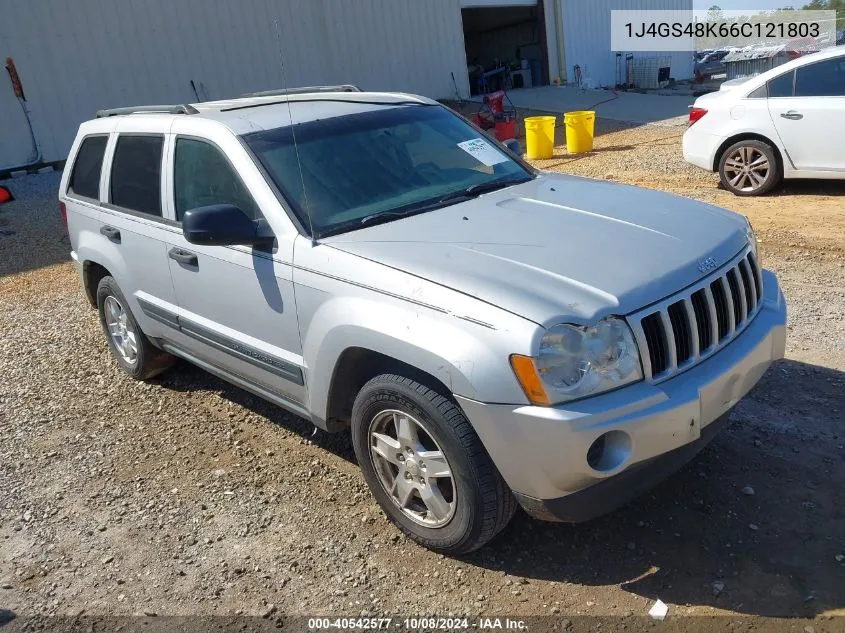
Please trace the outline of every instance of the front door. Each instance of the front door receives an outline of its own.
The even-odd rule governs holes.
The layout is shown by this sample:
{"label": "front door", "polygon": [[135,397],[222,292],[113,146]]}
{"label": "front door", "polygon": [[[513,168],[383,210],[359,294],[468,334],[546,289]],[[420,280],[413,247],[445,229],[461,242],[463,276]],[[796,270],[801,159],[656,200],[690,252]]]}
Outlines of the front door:
{"label": "front door", "polygon": [[769,110],[774,124],[792,163],[800,171],[845,171],[845,152],[842,139],[845,139],[845,55],[796,68],[793,78],[794,85],[790,93],[787,79],[778,83],[786,86],[786,95],[782,96],[772,87],[776,80],[770,82]]}
{"label": "front door", "polygon": [[[242,246],[211,246],[190,244],[179,232],[170,233],[167,246],[171,274],[179,306],[180,344],[201,359],[227,371],[294,405],[305,403],[304,373],[292,278],[293,231],[279,235],[278,230],[274,247],[265,249]],[[201,138],[176,134],[171,138],[170,185],[173,217],[178,225],[186,210],[214,204],[234,204],[255,220],[266,216],[220,145]],[[236,160],[244,158],[242,148],[233,137],[229,150]]]}

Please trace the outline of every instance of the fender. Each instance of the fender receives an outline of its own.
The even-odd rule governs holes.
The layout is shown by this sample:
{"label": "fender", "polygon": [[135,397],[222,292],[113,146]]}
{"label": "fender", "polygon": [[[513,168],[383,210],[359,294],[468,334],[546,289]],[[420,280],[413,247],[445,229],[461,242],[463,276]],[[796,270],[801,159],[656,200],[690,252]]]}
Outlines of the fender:
{"label": "fender", "polygon": [[[428,308],[380,296],[377,301],[367,297],[347,296],[325,300],[318,306],[303,332],[303,352],[308,374],[308,407],[315,419],[326,420],[328,399],[335,368],[345,350],[356,347],[374,351],[407,364],[431,375],[441,382],[454,394],[485,402],[528,403],[509,366],[508,358],[511,353],[518,353],[516,332],[500,330]],[[300,307],[310,299],[327,298],[321,293],[301,291],[296,295]],[[518,338],[529,342],[535,326],[524,321],[524,331]]]}

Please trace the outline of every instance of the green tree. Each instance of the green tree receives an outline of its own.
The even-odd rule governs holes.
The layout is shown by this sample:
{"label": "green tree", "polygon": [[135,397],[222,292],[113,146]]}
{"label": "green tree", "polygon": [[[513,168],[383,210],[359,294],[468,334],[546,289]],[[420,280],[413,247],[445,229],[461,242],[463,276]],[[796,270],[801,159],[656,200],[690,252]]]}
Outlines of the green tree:
{"label": "green tree", "polygon": [[836,11],[837,19],[837,28],[841,29],[845,28],[845,0],[811,0],[808,4],[804,5],[803,9],[816,10],[832,10]]}
{"label": "green tree", "polygon": [[[713,5],[708,9],[707,14],[707,22],[717,22],[723,20],[723,13],[721,8],[717,5]],[[819,0],[812,0],[817,1]]]}

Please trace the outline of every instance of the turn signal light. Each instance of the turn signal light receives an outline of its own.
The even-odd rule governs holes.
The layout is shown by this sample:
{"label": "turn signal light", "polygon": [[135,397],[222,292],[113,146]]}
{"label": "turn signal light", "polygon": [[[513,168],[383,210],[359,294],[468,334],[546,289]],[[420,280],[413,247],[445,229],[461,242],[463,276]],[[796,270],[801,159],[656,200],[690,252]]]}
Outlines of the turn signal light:
{"label": "turn signal light", "polygon": [[514,372],[529,401],[536,405],[541,405],[546,406],[550,404],[549,398],[545,390],[532,358],[520,355],[511,355],[510,362]]}

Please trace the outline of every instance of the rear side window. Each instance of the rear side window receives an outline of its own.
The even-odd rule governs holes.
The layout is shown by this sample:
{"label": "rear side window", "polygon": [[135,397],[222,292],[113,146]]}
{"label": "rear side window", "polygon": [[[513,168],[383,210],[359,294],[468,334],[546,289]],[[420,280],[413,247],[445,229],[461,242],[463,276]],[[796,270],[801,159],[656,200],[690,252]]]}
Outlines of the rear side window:
{"label": "rear side window", "polygon": [[805,66],[797,69],[795,85],[795,96],[803,97],[808,96],[845,96],[845,58],[834,58]]}
{"label": "rear side window", "polygon": [[794,72],[788,72],[773,79],[768,82],[768,94],[769,98],[786,97],[793,97]]}
{"label": "rear side window", "polygon": [[256,204],[230,163],[217,147],[209,143],[195,139],[179,137],[176,142],[174,164],[174,192],[176,217],[177,221],[181,221],[185,211],[200,207],[219,204],[231,204],[239,208],[253,220],[262,217]]}
{"label": "rear side window", "polygon": [[110,183],[110,203],[131,210],[161,217],[161,172],[163,141],[163,135],[120,135],[117,142],[112,165]]}
{"label": "rear side window", "polygon": [[94,199],[99,199],[99,184],[105,150],[109,136],[89,136],[82,141],[73,166],[68,191],[78,195]]}

